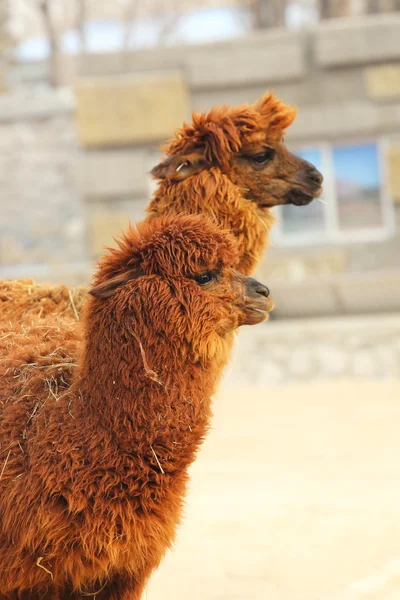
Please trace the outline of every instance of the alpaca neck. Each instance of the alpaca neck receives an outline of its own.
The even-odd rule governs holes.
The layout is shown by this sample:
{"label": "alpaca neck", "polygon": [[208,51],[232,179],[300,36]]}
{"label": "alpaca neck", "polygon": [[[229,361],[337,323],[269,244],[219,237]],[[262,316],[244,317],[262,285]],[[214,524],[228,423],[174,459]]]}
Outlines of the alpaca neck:
{"label": "alpaca neck", "polygon": [[238,270],[247,275],[252,273],[255,267],[262,258],[263,251],[267,243],[268,231],[275,220],[268,208],[259,208],[257,203],[250,201],[244,197],[244,190],[234,183],[217,168],[211,168],[180,182],[172,182],[168,180],[161,180],[147,210],[150,215],[158,216],[170,214],[187,213],[195,214],[200,213],[207,214],[218,221],[222,227],[229,230],[237,239],[241,258],[239,263]]}
{"label": "alpaca neck", "polygon": [[85,348],[74,386],[78,399],[80,419],[98,423],[100,429],[112,437],[119,449],[131,453],[148,451],[150,461],[155,452],[164,472],[172,469],[171,459],[179,464],[192,462],[196,451],[206,431],[211,414],[210,403],[222,368],[212,368],[219,360],[196,360],[183,348],[177,347],[176,340],[170,343],[165,339],[157,341],[156,347],[146,347],[147,332],[137,327],[135,337],[127,341],[116,334],[105,337],[95,319],[91,321],[89,316]]}

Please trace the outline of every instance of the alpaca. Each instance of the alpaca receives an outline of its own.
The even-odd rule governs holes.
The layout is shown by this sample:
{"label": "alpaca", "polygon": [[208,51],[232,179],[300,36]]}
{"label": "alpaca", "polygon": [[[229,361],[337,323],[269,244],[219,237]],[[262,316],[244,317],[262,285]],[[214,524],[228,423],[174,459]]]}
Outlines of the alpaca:
{"label": "alpaca", "polygon": [[147,209],[149,217],[170,214],[189,213],[194,214],[203,213],[207,214],[235,236],[238,242],[240,258],[238,270],[247,275],[251,274],[261,259],[268,242],[268,233],[275,220],[270,209],[274,206],[284,204],[306,205],[321,194],[323,177],[313,165],[290,152],[283,143],[284,131],[294,121],[296,110],[285,105],[271,93],[267,93],[253,104],[236,107],[215,107],[208,113],[194,114],[192,123],[184,125],[164,147],[168,158],[152,169],[152,175],[161,181]]}
{"label": "alpaca", "polygon": [[78,600],[91,595],[99,600],[139,600],[148,578],[174,540],[175,531],[180,520],[189,468],[208,430],[211,414],[211,399],[225,363],[231,335],[238,326],[262,322],[273,305],[266,287],[234,270],[239,258],[234,238],[204,216],[166,216],[129,229],[114,249],[101,259],[86,305],[81,328],[69,320],[4,326],[0,334],[1,375],[0,402],[0,600]]}
{"label": "alpaca", "polygon": [[[296,111],[279,100],[271,93],[267,93],[253,104],[236,107],[216,107],[208,113],[194,114],[192,124],[183,126],[164,148],[169,157],[151,171],[159,183],[147,210],[149,220],[159,216],[184,213],[189,214],[205,213],[231,232],[238,239],[240,258],[238,270],[247,275],[251,274],[261,259],[268,240],[268,233],[274,221],[271,209],[274,205],[289,203],[304,206],[321,193],[322,176],[311,164],[289,152],[283,142],[283,134],[295,118]],[[46,301],[46,289],[53,298],[58,289],[44,285],[37,288],[35,296],[29,296],[19,285],[7,282],[0,282],[0,300],[5,318],[13,320],[39,313],[44,317],[56,310],[75,319],[81,310],[86,296],[79,290],[74,294],[75,300],[72,304],[69,295],[62,295],[57,305]]]}

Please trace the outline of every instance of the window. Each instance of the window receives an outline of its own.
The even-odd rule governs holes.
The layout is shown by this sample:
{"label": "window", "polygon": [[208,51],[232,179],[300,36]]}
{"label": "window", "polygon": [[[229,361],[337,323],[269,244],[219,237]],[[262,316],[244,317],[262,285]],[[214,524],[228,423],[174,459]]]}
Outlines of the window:
{"label": "window", "polygon": [[353,143],[326,144],[317,147],[300,149],[297,154],[315,165],[324,174],[324,194],[321,202],[317,199],[307,206],[301,207],[286,205],[277,208],[279,220],[276,232],[276,240],[278,244],[285,245],[331,242],[344,242],[376,240],[388,237],[394,230],[394,220],[393,207],[388,194],[384,169],[384,142],[364,141]]}

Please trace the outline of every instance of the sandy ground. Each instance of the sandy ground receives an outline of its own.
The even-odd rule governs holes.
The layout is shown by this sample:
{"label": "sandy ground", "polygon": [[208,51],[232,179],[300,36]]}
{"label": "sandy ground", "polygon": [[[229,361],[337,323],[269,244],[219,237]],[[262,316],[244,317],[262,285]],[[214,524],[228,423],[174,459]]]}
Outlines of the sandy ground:
{"label": "sandy ground", "polygon": [[400,381],[380,383],[331,382],[271,388],[224,389],[215,402],[213,428],[192,470],[192,478],[185,519],[180,529],[176,544],[150,582],[147,591],[148,600],[400,600]]}

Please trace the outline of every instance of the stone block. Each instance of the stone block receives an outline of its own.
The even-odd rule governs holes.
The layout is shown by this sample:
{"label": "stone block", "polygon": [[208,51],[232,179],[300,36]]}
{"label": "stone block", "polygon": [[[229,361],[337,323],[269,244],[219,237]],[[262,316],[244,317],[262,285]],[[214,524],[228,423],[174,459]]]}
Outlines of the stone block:
{"label": "stone block", "polygon": [[5,55],[3,55],[1,45],[1,32],[0,34],[0,94],[1,94],[5,93],[8,89],[8,68],[9,66],[7,61]]}
{"label": "stone block", "polygon": [[321,250],[317,253],[302,253],[298,251],[295,256],[291,251],[291,253],[275,251],[275,256],[273,257],[269,254],[260,268],[263,277],[266,281],[271,276],[290,282],[296,283],[310,277],[319,277],[345,272],[348,262],[348,255],[346,251],[340,247],[331,251],[327,251]]}
{"label": "stone block", "polygon": [[347,374],[348,365],[347,362],[347,353],[339,342],[339,344],[323,342],[317,345],[315,355],[318,371],[328,374],[330,376],[343,376]]}
{"label": "stone block", "polygon": [[123,150],[119,149],[110,151],[92,151],[83,153],[78,169],[78,182],[82,195],[89,200],[95,198],[109,198],[129,196],[148,196],[149,184],[150,177],[148,173],[150,169],[146,151],[142,148],[138,150]]}
{"label": "stone block", "polygon": [[78,60],[78,76],[83,77],[103,76],[124,73],[123,62],[121,53],[117,52],[107,53],[108,52],[100,53],[91,52],[89,53],[83,53]]}
{"label": "stone block", "polygon": [[78,69],[80,76],[99,76],[112,75],[126,73],[139,73],[153,71],[184,69],[187,55],[190,51],[189,47],[176,46],[164,47],[166,46],[147,49],[138,49],[131,51],[120,53],[116,52],[106,53],[88,53],[79,58],[79,64]]}
{"label": "stone block", "polygon": [[62,117],[71,118],[70,136],[71,140],[73,136],[72,117],[75,110],[75,100],[72,92],[67,88],[61,88],[55,89],[43,87],[32,88],[28,87],[25,88],[12,90],[8,93],[0,97],[0,123],[36,121],[43,123],[54,117]]}
{"label": "stone block", "polygon": [[306,68],[306,48],[302,34],[280,30],[253,32],[248,38],[203,45],[179,46],[141,50],[119,54],[88,54],[80,59],[79,73],[88,76],[133,72],[138,73],[160,70],[182,69],[188,76],[190,84],[195,89],[206,88],[219,89],[230,86],[241,86],[245,83],[284,81],[304,77]]}
{"label": "stone block", "polygon": [[271,85],[265,81],[244,86],[228,87],[198,88],[192,96],[192,106],[195,111],[209,110],[212,106],[223,105],[238,105],[255,100],[265,93],[267,89],[273,89],[274,93],[286,103],[299,107],[299,112],[296,120],[301,120],[304,107],[311,106],[316,107],[327,104],[345,105],[350,101],[357,101],[365,98],[365,88],[363,74],[363,70],[358,67],[344,69],[311,71],[302,79],[289,79],[275,82]]}
{"label": "stone block", "polygon": [[393,146],[389,149],[388,154],[388,166],[389,186],[392,199],[396,202],[400,204],[400,145],[396,146]]}
{"label": "stone block", "polygon": [[175,72],[120,76],[79,80],[76,90],[77,100],[77,124],[80,143],[86,147],[100,147],[125,146],[139,143],[160,141],[171,136],[174,130],[188,115],[189,107],[187,90],[182,74]]}
{"label": "stone block", "polygon": [[304,39],[300,36],[280,31],[276,32],[258,34],[244,40],[236,40],[230,43],[224,43],[197,47],[189,51],[186,59],[189,82],[193,88],[222,88],[230,86],[240,86],[262,82],[266,83],[300,78],[305,75],[306,67]]}
{"label": "stone block", "polygon": [[296,283],[288,283],[281,279],[276,279],[270,276],[268,280],[268,286],[271,291],[271,296],[275,303],[274,315],[278,318],[307,316],[312,317],[320,315],[328,315],[337,314],[339,307],[329,278],[326,279],[317,277],[309,278],[302,282]]}
{"label": "stone block", "polygon": [[300,114],[288,131],[288,140],[300,140],[309,142],[313,140],[329,140],[342,139],[348,136],[366,136],[371,135],[375,136],[379,133],[391,133],[398,128],[400,120],[400,103],[389,103],[385,105],[384,110],[380,104],[373,104],[369,101],[351,101],[344,104],[327,104],[307,106],[303,106]]}
{"label": "stone block", "polygon": [[90,215],[88,221],[89,249],[91,257],[97,257],[105,252],[104,246],[108,246],[115,247],[115,243],[114,238],[119,236],[123,230],[127,227],[130,219],[128,214],[118,213],[104,213],[102,214],[98,214]]}
{"label": "stone block", "polygon": [[315,59],[320,66],[328,68],[373,62],[383,62],[400,59],[400,14],[393,13],[385,15],[373,15],[355,19],[339,19],[321,24],[315,32]]}
{"label": "stone block", "polygon": [[354,273],[344,275],[335,282],[336,292],[340,308],[345,312],[355,314],[397,311],[400,305],[400,270],[396,269],[382,270],[362,273]]}
{"label": "stone block", "polygon": [[400,97],[400,62],[399,63],[383,65],[367,67],[364,72],[365,86],[368,96],[373,99],[382,100]]}

